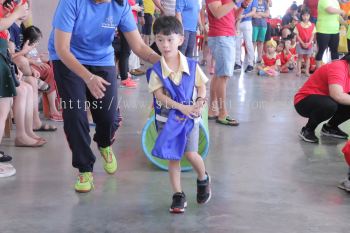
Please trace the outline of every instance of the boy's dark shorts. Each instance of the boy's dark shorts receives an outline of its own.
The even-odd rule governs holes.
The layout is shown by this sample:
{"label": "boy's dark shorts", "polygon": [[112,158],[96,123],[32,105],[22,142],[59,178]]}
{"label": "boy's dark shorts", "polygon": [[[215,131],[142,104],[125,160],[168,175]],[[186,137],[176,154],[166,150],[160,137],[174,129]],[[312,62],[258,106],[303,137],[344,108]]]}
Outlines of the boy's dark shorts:
{"label": "boy's dark shorts", "polygon": [[142,34],[145,35],[151,35],[152,30],[153,16],[151,14],[147,13],[144,14],[145,23],[143,27],[142,28]]}

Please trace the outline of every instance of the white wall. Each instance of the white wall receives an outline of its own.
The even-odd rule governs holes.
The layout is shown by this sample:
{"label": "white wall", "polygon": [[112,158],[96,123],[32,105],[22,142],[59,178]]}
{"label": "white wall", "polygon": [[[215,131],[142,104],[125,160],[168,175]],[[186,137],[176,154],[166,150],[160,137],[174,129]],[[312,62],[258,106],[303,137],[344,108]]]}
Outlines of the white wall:
{"label": "white wall", "polygon": [[40,28],[43,33],[43,38],[39,46],[40,50],[45,50],[47,49],[47,45],[48,39],[51,29],[51,24],[53,16],[55,10],[59,0],[32,0],[33,18],[33,24],[38,27]]}
{"label": "white wall", "polygon": [[[270,9],[272,17],[283,16],[288,8],[289,7],[291,6],[294,0],[272,0],[272,8]],[[303,3],[303,0],[296,0],[296,1],[298,5]]]}

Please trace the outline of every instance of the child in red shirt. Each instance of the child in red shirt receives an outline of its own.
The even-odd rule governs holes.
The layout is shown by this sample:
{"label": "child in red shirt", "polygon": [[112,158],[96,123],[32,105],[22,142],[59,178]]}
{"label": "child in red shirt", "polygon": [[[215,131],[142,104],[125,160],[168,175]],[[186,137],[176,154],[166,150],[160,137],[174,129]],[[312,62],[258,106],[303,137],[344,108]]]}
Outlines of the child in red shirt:
{"label": "child in red shirt", "polygon": [[284,43],[284,48],[282,52],[280,54],[281,67],[280,72],[283,73],[288,73],[294,69],[295,65],[295,55],[293,55],[291,48],[291,42],[290,38],[286,38],[282,43]]}
{"label": "child in red shirt", "polygon": [[261,65],[257,67],[258,71],[258,75],[265,76],[271,76],[269,77],[277,76],[280,64],[280,59],[276,51],[277,43],[273,40],[269,40],[271,41],[266,42],[266,52],[267,53],[262,56],[262,63]]}
{"label": "child in red shirt", "polygon": [[298,56],[297,69],[297,76],[301,76],[301,64],[304,56],[305,58],[306,61],[305,64],[305,74],[307,77],[310,76],[309,69],[310,71],[310,58],[312,54],[313,50],[313,46],[312,45],[315,33],[315,25],[309,21],[310,17],[310,13],[308,8],[304,8],[301,12],[302,22],[298,23],[295,28],[294,32],[297,36],[297,41],[298,41],[296,49],[297,51]]}

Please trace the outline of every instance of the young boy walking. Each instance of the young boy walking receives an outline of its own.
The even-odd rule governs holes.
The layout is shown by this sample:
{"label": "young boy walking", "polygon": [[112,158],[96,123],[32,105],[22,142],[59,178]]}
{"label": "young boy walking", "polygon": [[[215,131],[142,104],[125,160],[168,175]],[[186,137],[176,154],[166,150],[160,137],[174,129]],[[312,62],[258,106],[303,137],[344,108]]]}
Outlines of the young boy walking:
{"label": "young boy walking", "polygon": [[196,61],[186,57],[177,49],[184,41],[184,33],[182,25],[179,20],[172,16],[162,16],[156,20],[153,26],[153,30],[155,37],[155,41],[162,55],[161,60],[152,67],[149,73],[149,91],[153,93],[155,100],[156,123],[159,137],[158,135],[152,154],[159,158],[169,160],[169,172],[170,180],[173,192],[173,200],[169,211],[172,213],[183,213],[187,205],[186,198],[181,186],[181,174],[180,161],[184,155],[192,165],[198,175],[197,180],[197,203],[202,204],[206,203],[211,199],[210,181],[210,177],[206,171],[203,160],[198,153],[199,127],[199,123],[201,112],[206,101],[206,87],[205,85],[208,80]]}

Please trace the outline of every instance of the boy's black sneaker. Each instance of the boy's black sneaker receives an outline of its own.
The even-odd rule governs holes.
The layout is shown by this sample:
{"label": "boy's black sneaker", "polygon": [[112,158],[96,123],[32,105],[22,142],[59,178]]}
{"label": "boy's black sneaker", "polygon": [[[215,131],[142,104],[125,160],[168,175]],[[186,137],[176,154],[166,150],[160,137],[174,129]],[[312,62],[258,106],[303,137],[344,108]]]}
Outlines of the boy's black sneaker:
{"label": "boy's black sneaker", "polygon": [[248,73],[253,71],[254,69],[254,67],[250,65],[248,65],[245,70],[245,73]]}
{"label": "boy's black sneaker", "polygon": [[347,139],[349,135],[341,130],[338,127],[334,127],[330,126],[326,123],[327,124],[324,124],[321,130],[321,135],[333,137],[343,139]]}
{"label": "boy's black sneaker", "polygon": [[208,173],[206,173],[207,177],[207,179],[203,181],[199,181],[197,178],[197,203],[200,204],[205,204],[209,202],[211,198],[211,189],[210,184],[211,182],[210,177]]}
{"label": "boy's black sneaker", "polygon": [[187,206],[187,204],[186,197],[184,192],[178,192],[173,195],[173,199],[172,204],[169,210],[172,213],[184,213]]}
{"label": "boy's black sneaker", "polygon": [[8,155],[5,155],[4,152],[0,151],[0,162],[8,162],[12,160],[12,157]]}
{"label": "boy's black sneaker", "polygon": [[235,64],[234,66],[234,70],[241,70],[241,65]]}
{"label": "boy's black sneaker", "polygon": [[304,141],[312,143],[318,143],[319,141],[319,140],[316,136],[314,132],[314,131],[308,129],[304,127],[303,127],[299,135]]}

